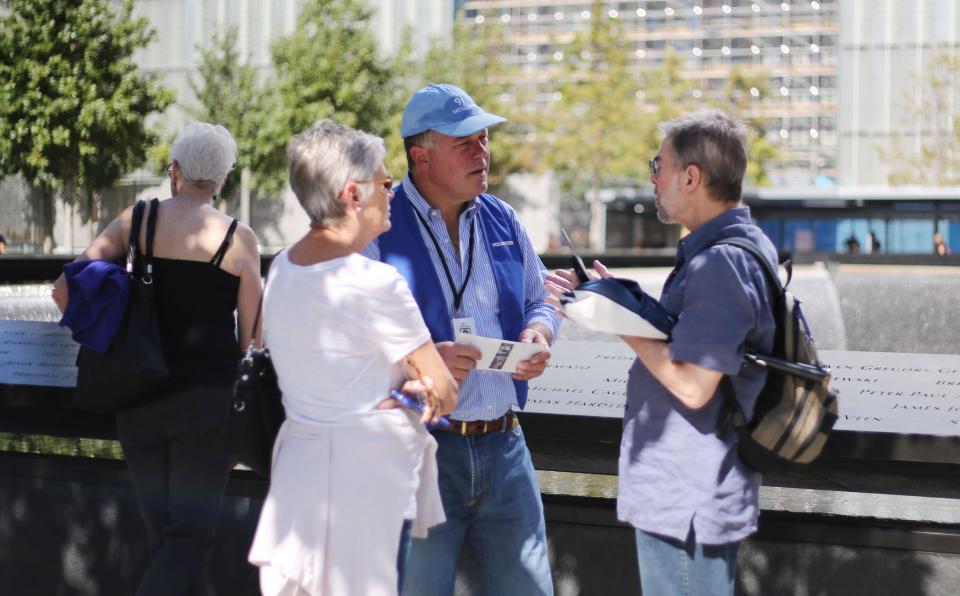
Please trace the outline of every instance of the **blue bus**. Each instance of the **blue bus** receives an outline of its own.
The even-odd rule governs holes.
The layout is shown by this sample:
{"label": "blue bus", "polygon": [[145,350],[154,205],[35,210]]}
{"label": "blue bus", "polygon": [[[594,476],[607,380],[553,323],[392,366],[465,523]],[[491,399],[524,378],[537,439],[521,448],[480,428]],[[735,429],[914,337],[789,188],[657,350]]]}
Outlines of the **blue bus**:
{"label": "blue bus", "polygon": [[[960,188],[878,187],[838,187],[827,189],[820,188],[783,190],[769,189],[750,189],[744,193],[744,202],[750,207],[753,218],[779,249],[797,254],[810,253],[960,254]],[[608,249],[636,249],[672,247],[683,232],[676,226],[665,226],[657,220],[652,190],[644,189],[629,196],[619,196],[607,202],[606,237]]]}

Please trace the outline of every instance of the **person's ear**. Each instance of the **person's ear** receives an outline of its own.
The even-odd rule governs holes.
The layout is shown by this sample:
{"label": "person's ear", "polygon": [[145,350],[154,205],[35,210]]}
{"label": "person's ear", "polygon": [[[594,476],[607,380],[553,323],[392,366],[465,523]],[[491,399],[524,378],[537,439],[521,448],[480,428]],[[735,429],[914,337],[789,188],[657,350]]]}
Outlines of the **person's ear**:
{"label": "person's ear", "polygon": [[177,185],[177,180],[180,176],[179,175],[180,170],[179,168],[179,164],[177,160],[173,160],[170,164],[169,169],[169,173],[168,177],[170,185],[171,196],[175,196],[178,194]]}
{"label": "person's ear", "polygon": [[359,208],[361,200],[359,189],[359,185],[354,180],[348,180],[345,184],[339,196],[339,198],[346,208],[355,210]]}
{"label": "person's ear", "polygon": [[683,174],[682,185],[687,191],[692,191],[703,184],[703,173],[699,166],[691,164],[686,167]]}
{"label": "person's ear", "polygon": [[426,167],[429,163],[429,153],[426,147],[414,146],[410,150],[410,154],[413,160],[415,166],[421,168]]}

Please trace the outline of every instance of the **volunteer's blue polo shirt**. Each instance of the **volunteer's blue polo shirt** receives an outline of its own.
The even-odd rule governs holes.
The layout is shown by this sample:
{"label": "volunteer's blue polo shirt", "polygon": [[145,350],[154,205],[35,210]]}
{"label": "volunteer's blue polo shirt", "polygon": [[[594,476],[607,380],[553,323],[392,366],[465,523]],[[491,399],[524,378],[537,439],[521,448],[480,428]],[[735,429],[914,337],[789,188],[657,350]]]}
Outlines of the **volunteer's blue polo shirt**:
{"label": "volunteer's blue polo shirt", "polygon": [[[649,373],[638,358],[630,369],[619,468],[618,517],[640,530],[684,541],[693,527],[697,543],[722,544],[740,540],[756,530],[760,475],[746,469],[736,455],[734,432],[720,439],[715,434],[724,395],[718,390],[707,405],[696,411],[686,407]],[[746,415],[751,417],[756,400],[766,374],[755,366],[740,367],[746,347],[767,354],[772,348],[775,330],[770,291],[759,263],[742,249],[729,245],[709,246],[723,237],[740,236],[755,241],[773,265],[777,263],[776,249],[752,222],[746,206],[727,210],[683,238],[678,245],[676,266],[665,284],[660,300],[665,309],[678,318],[669,342],[670,357],[731,375],[737,397]]]}

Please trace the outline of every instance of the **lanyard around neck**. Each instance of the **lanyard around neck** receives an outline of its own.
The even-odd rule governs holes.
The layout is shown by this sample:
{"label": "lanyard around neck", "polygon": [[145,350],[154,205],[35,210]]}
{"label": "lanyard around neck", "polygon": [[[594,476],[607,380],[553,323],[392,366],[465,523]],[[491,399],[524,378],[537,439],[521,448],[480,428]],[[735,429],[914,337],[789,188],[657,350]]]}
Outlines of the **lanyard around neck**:
{"label": "lanyard around neck", "polygon": [[474,256],[475,218],[471,220],[470,233],[469,231],[470,238],[468,250],[468,266],[462,284],[458,290],[455,284],[450,268],[447,263],[439,242],[426,220],[416,207],[411,205],[420,222],[430,237],[436,249],[454,299],[454,317],[460,310],[467,285],[471,276]]}

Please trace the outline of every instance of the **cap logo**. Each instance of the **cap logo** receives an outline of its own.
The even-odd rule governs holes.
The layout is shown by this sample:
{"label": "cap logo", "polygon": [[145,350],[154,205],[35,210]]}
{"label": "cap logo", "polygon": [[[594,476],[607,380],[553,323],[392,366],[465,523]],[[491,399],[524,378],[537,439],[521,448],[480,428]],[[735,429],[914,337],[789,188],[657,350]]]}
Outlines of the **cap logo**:
{"label": "cap logo", "polygon": [[475,104],[471,101],[465,102],[464,97],[456,96],[452,98],[452,104],[451,114],[454,115],[458,114],[463,111],[471,109]]}

